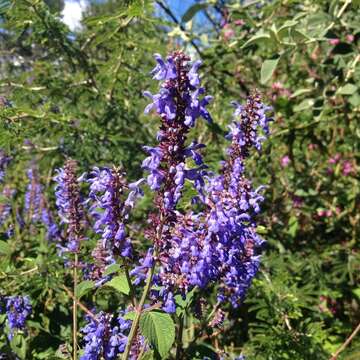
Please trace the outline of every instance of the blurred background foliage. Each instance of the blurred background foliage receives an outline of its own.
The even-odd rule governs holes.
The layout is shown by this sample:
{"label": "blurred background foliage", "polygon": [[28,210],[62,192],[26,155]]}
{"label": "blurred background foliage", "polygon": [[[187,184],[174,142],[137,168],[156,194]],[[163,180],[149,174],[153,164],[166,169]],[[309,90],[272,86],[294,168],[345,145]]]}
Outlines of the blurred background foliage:
{"label": "blurred background foliage", "polygon": [[[0,147],[13,158],[5,181],[18,191],[14,200],[19,211],[26,184],[25,170],[32,161],[37,163],[41,179],[51,198],[53,194],[52,176],[55,168],[61,166],[67,157],[75,157],[84,171],[95,165],[122,164],[131,180],[141,177],[142,145],[154,143],[157,123],[153,117],[143,115],[145,102],[141,92],[156,86],[149,76],[155,51],[163,55],[175,48],[184,48],[194,59],[201,58],[203,79],[207,92],[215,97],[211,107],[214,124],[199,123],[194,135],[208,146],[206,161],[215,170],[223,155],[224,143],[223,136],[231,119],[231,100],[241,101],[255,89],[259,89],[265,102],[273,107],[274,119],[271,137],[267,140],[262,154],[253,156],[249,168],[255,184],[267,184],[266,201],[258,229],[267,241],[262,267],[243,305],[237,310],[228,309],[227,319],[221,329],[206,328],[200,335],[195,332],[198,323],[190,306],[187,311],[185,339],[188,359],[216,358],[223,353],[232,358],[241,353],[252,359],[329,359],[356,327],[360,320],[359,254],[360,210],[359,164],[360,148],[360,2],[344,0],[200,1],[128,0],[89,1],[84,9],[81,25],[71,30],[61,19],[65,1],[17,0],[0,0]],[[22,359],[49,359],[66,358],[66,351],[58,350],[71,333],[67,294],[61,289],[64,273],[53,247],[48,246],[41,226],[35,230],[29,226],[17,234],[14,241],[0,240],[0,293],[29,293],[36,309],[30,323],[30,334],[18,335],[10,345],[0,332],[0,350],[10,358],[10,348]],[[337,358],[360,359],[359,335]],[[104,304],[121,302],[121,298],[110,300],[108,294],[101,294]],[[147,197],[141,207],[152,206]]]}

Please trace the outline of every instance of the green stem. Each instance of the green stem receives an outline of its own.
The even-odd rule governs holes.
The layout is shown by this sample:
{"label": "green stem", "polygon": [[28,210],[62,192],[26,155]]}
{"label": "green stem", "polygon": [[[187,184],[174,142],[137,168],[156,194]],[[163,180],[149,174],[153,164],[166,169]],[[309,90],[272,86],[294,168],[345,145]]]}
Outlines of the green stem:
{"label": "green stem", "polygon": [[145,302],[148,294],[151,287],[152,279],[154,274],[155,268],[155,259],[152,266],[148,271],[146,285],[139,304],[137,308],[136,309],[136,314],[132,324],[128,338],[127,344],[123,355],[123,360],[127,360],[130,354],[131,347],[136,335],[140,319],[140,318],[143,308]]}
{"label": "green stem", "polygon": [[76,291],[78,279],[77,278],[78,255],[76,252],[75,254],[74,266],[73,271],[73,285],[74,289],[73,306],[73,360],[77,360],[77,302]]}
{"label": "green stem", "polygon": [[132,283],[131,280],[127,263],[126,262],[124,267],[125,269],[125,273],[127,281],[129,286],[130,292],[130,296],[133,307],[136,308],[137,304],[134,288]]}
{"label": "green stem", "polygon": [[177,338],[176,356],[176,360],[180,360],[181,359],[182,351],[182,342],[184,323],[184,315],[180,315],[179,322],[179,328]]}

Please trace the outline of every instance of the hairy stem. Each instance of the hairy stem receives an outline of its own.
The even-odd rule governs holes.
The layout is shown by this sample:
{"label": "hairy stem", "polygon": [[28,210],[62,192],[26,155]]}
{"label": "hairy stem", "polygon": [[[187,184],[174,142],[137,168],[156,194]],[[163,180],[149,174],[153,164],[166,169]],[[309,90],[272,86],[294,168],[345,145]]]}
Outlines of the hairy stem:
{"label": "hairy stem", "polygon": [[73,291],[74,295],[73,300],[73,360],[77,360],[77,302],[76,291],[78,279],[77,278],[78,255],[77,252],[76,254],[75,252],[75,257],[73,271]]}
{"label": "hairy stem", "polygon": [[130,292],[130,296],[132,305],[136,308],[137,304],[134,288],[132,283],[131,280],[129,272],[128,265],[125,263],[124,269],[125,267],[125,273],[127,281],[129,286]]}

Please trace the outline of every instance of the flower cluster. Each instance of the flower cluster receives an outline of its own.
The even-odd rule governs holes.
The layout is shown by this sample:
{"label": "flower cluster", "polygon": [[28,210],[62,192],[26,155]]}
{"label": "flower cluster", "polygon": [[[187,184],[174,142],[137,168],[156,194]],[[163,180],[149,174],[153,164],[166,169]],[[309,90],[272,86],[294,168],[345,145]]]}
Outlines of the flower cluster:
{"label": "flower cluster", "polygon": [[8,186],[4,186],[3,190],[2,191],[2,196],[5,201],[0,203],[0,226],[4,224],[9,217],[11,213],[11,209],[12,209],[10,204],[11,200],[15,194],[15,190],[14,190]]}
{"label": "flower cluster", "polygon": [[[112,249],[114,255],[129,257],[132,252],[130,240],[127,237],[125,229],[125,221],[128,219],[129,211],[134,205],[135,198],[143,193],[138,187],[139,183],[135,183],[128,185],[123,174],[119,169],[113,168],[114,169],[105,168],[101,170],[98,168],[94,168],[89,181],[91,183],[90,190],[90,197],[94,202],[92,209],[92,213],[96,220],[94,228],[97,233],[101,233],[103,242],[103,247],[107,249]],[[124,198],[126,192],[130,187],[130,192],[127,198]]]}
{"label": "flower cluster", "polygon": [[[158,135],[159,145],[154,148],[144,148],[151,155],[143,161],[143,168],[149,171],[148,182],[151,189],[157,191],[155,202],[159,211],[151,217],[152,230],[147,235],[153,240],[160,264],[159,273],[154,276],[154,282],[162,287],[158,292],[151,291],[153,296],[163,298],[165,311],[175,312],[174,292],[185,293],[195,286],[202,288],[215,283],[219,284],[218,299],[222,301],[229,300],[235,307],[239,304],[259,267],[259,257],[257,253],[263,241],[257,234],[254,217],[260,210],[259,205],[263,199],[261,192],[262,187],[254,189],[251,182],[245,175],[245,160],[249,155],[252,148],[260,150],[262,141],[269,132],[267,113],[269,108],[262,104],[258,93],[248,97],[245,105],[235,104],[234,120],[227,138],[231,141],[226,160],[222,163],[220,175],[207,174],[201,157],[197,150],[205,145],[194,143],[186,147],[186,135],[199,116],[212,120],[205,107],[209,102],[209,96],[199,100],[198,96],[204,92],[197,73],[200,63],[196,61],[191,68],[188,64],[189,58],[181,52],[175,52],[164,61],[160,56],[155,56],[158,64],[153,71],[154,78],[163,81],[159,95],[146,94],[154,101],[144,110],[155,109],[161,118],[161,127]],[[194,182],[204,206],[204,211],[196,213],[190,210],[185,214],[177,211],[176,206],[180,198],[185,179]],[[186,157],[192,157],[198,167],[194,169],[186,169]]]}
{"label": "flower cluster", "polygon": [[80,243],[84,235],[84,203],[81,197],[80,190],[80,182],[83,181],[84,175],[77,179],[76,174],[76,162],[73,160],[68,160],[63,169],[57,170],[58,174],[54,179],[57,183],[56,188],[56,204],[58,208],[58,212],[62,222],[68,224],[66,238],[68,242],[64,247],[60,246],[60,250],[76,253],[79,251]]}
{"label": "flower cluster", "polygon": [[27,174],[29,181],[25,195],[25,203],[24,207],[30,221],[34,221],[34,222],[38,221],[41,216],[42,190],[43,190],[39,180],[37,171],[35,167],[31,166],[27,171]]}
{"label": "flower cluster", "polygon": [[7,166],[11,160],[11,158],[7,155],[6,154],[3,149],[0,149],[0,183],[4,181],[3,180],[5,176],[5,170]]}
{"label": "flower cluster", "polygon": [[[4,225],[7,221],[11,213],[12,208],[11,205],[11,200],[15,194],[15,190],[5,185],[2,191],[2,200],[0,203],[0,226]],[[2,183],[5,176],[5,170],[9,163],[11,159],[1,148],[0,150],[0,184]],[[12,233],[12,227],[9,227],[5,232],[7,237],[10,237]]]}
{"label": "flower cluster", "polygon": [[90,198],[93,203],[90,211],[95,219],[94,229],[96,233],[100,233],[102,238],[101,242],[99,242],[93,252],[93,256],[95,261],[95,267],[93,270],[93,274],[97,280],[101,279],[101,275],[104,271],[106,266],[114,262],[116,256],[129,257],[132,255],[132,249],[131,242],[126,232],[125,224],[128,219],[130,210],[134,207],[136,198],[143,194],[139,186],[142,180],[128,185],[123,174],[118,168],[106,168],[100,169],[95,167],[89,180],[90,184]]}
{"label": "flower cluster", "polygon": [[[118,354],[123,353],[128,339],[127,335],[130,329],[132,322],[131,320],[124,319],[125,312],[122,312],[116,317],[110,314],[101,311],[93,317],[88,315],[86,317],[88,324],[81,330],[84,334],[84,338],[85,346],[84,353],[80,358],[80,360],[98,360],[100,357],[106,360],[112,360],[117,358]],[[130,359],[136,360],[140,350],[144,345],[144,339],[142,336],[138,335],[135,342],[133,344]]]}
{"label": "flower cluster", "polygon": [[4,298],[6,305],[6,311],[7,319],[10,330],[9,339],[12,339],[13,336],[16,330],[25,330],[25,324],[27,317],[32,313],[32,307],[29,298],[26,296],[9,296]]}
{"label": "flower cluster", "polygon": [[[153,95],[148,92],[144,94],[153,100],[145,109],[145,114],[154,109],[161,119],[161,125],[157,135],[159,143],[157,147],[143,147],[150,154],[143,162],[142,167],[149,172],[147,179],[149,187],[156,192],[155,202],[157,213],[151,215],[150,220],[152,225],[147,235],[155,242],[161,261],[166,264],[170,247],[170,230],[176,222],[176,207],[180,199],[185,180],[190,180],[199,193],[203,195],[205,168],[199,151],[204,145],[193,142],[186,146],[187,135],[190,129],[194,126],[197,119],[201,117],[210,122],[211,118],[206,108],[212,96],[204,96],[205,90],[200,85],[200,79],[197,71],[202,62],[198,61],[190,65],[190,58],[180,51],[175,51],[164,61],[160,55],[155,55],[157,65],[152,72],[154,79],[162,81],[159,94]],[[186,161],[191,158],[197,167],[189,168]]]}

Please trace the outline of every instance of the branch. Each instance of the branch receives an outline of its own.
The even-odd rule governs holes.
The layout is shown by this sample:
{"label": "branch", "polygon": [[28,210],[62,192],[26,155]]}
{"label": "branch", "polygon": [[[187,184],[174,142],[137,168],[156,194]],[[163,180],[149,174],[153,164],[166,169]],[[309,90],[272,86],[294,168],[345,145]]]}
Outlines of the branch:
{"label": "branch", "polygon": [[331,360],[336,360],[338,356],[349,344],[356,335],[360,330],[360,322],[355,329],[351,334],[341,346],[332,356],[330,359]]}
{"label": "branch", "polygon": [[[186,30],[184,26],[179,21],[170,9],[170,8],[165,5],[161,0],[156,0],[156,2],[165,12],[173,21],[173,22],[177,24],[183,32],[186,32]],[[190,40],[191,45],[193,46],[200,57],[202,58],[203,56],[202,52],[199,47],[194,41],[195,40]]]}

